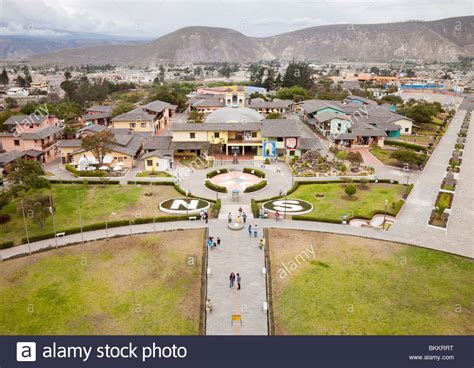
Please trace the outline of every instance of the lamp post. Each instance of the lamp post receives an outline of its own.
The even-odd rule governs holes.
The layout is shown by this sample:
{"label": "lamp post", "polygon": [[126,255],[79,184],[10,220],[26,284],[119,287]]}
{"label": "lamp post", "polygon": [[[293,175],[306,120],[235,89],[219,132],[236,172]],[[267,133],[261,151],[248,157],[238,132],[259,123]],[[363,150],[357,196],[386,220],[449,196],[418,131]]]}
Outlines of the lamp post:
{"label": "lamp post", "polygon": [[189,214],[189,208],[188,195],[189,193],[186,189],[185,193],[186,197],[186,211],[188,217]]}
{"label": "lamp post", "polygon": [[287,204],[286,206],[287,200],[287,191],[284,192],[285,199],[284,214],[284,218],[286,221],[286,212]]}
{"label": "lamp post", "polygon": [[50,206],[49,208],[52,220],[53,230],[53,231],[55,238],[55,245],[57,249],[58,247],[58,238],[57,238],[55,222],[54,218],[53,209],[52,197],[50,194],[49,198]]}
{"label": "lamp post", "polygon": [[386,217],[387,209],[388,201],[387,198],[384,202],[384,213],[383,224],[383,229],[382,227],[383,231],[385,227]]}
{"label": "lamp post", "polygon": [[22,211],[24,224],[26,236],[28,247],[29,253],[31,256],[31,248],[29,238],[28,230],[25,213],[24,204],[23,200],[21,200]]}

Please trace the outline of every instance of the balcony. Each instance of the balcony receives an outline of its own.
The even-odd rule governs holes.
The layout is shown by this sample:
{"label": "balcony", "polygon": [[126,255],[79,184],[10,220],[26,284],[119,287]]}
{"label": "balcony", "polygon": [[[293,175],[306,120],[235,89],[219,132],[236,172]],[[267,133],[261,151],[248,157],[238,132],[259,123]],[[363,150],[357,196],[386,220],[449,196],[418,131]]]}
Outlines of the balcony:
{"label": "balcony", "polygon": [[53,139],[54,140],[50,140],[41,145],[42,150],[45,150],[49,148],[59,142],[59,140]]}

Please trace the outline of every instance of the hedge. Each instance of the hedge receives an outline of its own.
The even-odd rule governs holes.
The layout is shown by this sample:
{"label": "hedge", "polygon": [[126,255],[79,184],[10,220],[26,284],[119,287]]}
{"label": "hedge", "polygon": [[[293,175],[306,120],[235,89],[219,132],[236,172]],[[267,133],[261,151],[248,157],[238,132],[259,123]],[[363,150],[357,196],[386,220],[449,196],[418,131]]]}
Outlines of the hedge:
{"label": "hedge", "polygon": [[103,185],[114,185],[119,184],[121,183],[117,180],[85,180],[87,179],[81,180],[58,180],[54,179],[48,181],[52,184],[74,184]]}
{"label": "hedge", "polygon": [[258,183],[248,187],[244,190],[244,193],[248,193],[257,191],[263,188],[267,185],[267,181],[265,180],[263,180]]}
{"label": "hedge", "polygon": [[[130,225],[130,220],[124,220],[119,220],[107,222],[107,226],[105,222],[97,223],[83,226],[82,231],[84,232],[124,226]],[[181,221],[188,220],[188,216],[184,215],[172,215],[168,216],[155,217],[155,221],[156,223],[164,222]],[[55,233],[48,233],[29,237],[29,241],[33,242],[41,240],[50,239],[55,237]],[[137,218],[131,221],[131,224],[134,225],[142,224],[153,223],[153,217],[146,217],[142,218]],[[81,232],[81,227],[76,227],[62,231],[67,235],[77,234]],[[22,243],[26,243],[27,239],[22,237]],[[60,233],[61,231],[56,232]]]}
{"label": "hedge", "polygon": [[407,188],[406,191],[407,196],[410,194],[414,186],[414,184],[409,184]]}
{"label": "hedge", "polygon": [[342,218],[341,220],[329,219],[318,218],[317,216],[297,215],[293,215],[295,216],[292,216],[292,220],[308,221],[323,222],[328,223],[341,224],[342,222]]}
{"label": "hedge", "polygon": [[12,241],[6,241],[1,243],[0,244],[0,249],[6,249],[14,246],[14,242]]}
{"label": "hedge", "polygon": [[425,153],[427,152],[427,147],[416,144],[400,141],[391,140],[387,139],[384,143],[387,145],[396,146],[405,148],[418,151],[421,151]]}
{"label": "hedge", "polygon": [[205,185],[208,188],[214,191],[220,192],[223,193],[227,193],[227,188],[226,188],[222,186],[217,185],[213,183],[208,180],[206,180]]}
{"label": "hedge", "polygon": [[251,208],[254,218],[258,218],[259,216],[259,206],[257,202],[252,198],[251,201]]}
{"label": "hedge", "polygon": [[265,178],[265,174],[266,175],[263,171],[257,169],[249,168],[244,168],[243,171],[243,173],[251,174],[256,176],[260,178]]}
{"label": "hedge", "polygon": [[214,217],[218,217],[221,207],[221,200],[219,199],[212,205],[211,209],[211,213]]}
{"label": "hedge", "polygon": [[174,181],[127,181],[127,184],[134,185],[142,185],[146,186],[153,185],[171,185],[169,186],[175,185]]}
{"label": "hedge", "polygon": [[207,178],[211,178],[220,174],[228,173],[228,170],[224,168],[222,169],[220,169],[209,172],[206,176]]}

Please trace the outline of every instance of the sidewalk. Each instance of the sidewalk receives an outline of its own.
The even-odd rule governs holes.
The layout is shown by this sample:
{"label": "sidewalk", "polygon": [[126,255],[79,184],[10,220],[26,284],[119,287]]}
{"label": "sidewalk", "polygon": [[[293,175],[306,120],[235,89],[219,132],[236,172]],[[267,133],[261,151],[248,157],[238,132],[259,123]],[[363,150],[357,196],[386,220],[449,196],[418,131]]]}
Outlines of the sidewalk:
{"label": "sidewalk", "polygon": [[[219,236],[222,240],[221,248],[209,250],[208,267],[210,271],[208,278],[208,288],[207,295],[213,306],[213,310],[207,316],[207,335],[267,335],[267,313],[263,309],[263,304],[266,300],[266,286],[265,275],[261,272],[264,265],[264,251],[258,247],[259,240],[263,235],[263,229],[259,229],[257,238],[249,237],[246,226],[243,230],[231,230],[227,228],[227,220],[210,221],[209,235],[215,237]],[[242,280],[242,289],[237,291],[237,283],[232,290],[229,285],[229,276],[231,272],[240,273]],[[242,324],[237,321],[231,322],[233,315],[240,315]],[[254,224],[253,219],[248,219],[247,224]]]}

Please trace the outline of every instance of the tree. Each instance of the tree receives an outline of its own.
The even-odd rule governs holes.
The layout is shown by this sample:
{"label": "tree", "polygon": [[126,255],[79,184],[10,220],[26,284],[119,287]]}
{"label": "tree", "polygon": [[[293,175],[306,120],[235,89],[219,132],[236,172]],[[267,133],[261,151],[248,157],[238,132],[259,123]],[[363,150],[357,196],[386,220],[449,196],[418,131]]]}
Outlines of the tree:
{"label": "tree", "polygon": [[71,79],[72,75],[70,71],[68,70],[66,70],[66,72],[64,74],[65,79],[68,81]]}
{"label": "tree", "polygon": [[356,185],[350,184],[346,186],[345,190],[344,190],[347,195],[351,198],[357,191],[357,190],[355,186]]}
{"label": "tree", "polygon": [[6,224],[10,221],[11,221],[11,216],[8,214],[6,214],[0,213],[0,226],[1,224],[4,228],[4,229],[6,228]]}
{"label": "tree", "polygon": [[107,153],[111,152],[111,145],[115,144],[115,139],[113,133],[109,130],[105,130],[100,132],[93,135],[88,136],[83,139],[81,145],[86,151],[90,151],[98,162],[99,166],[103,166],[103,162],[104,158]]}
{"label": "tree", "polygon": [[7,108],[10,109],[18,107],[18,103],[17,100],[11,97],[7,97],[6,99],[5,97],[5,103]]}
{"label": "tree", "polygon": [[34,220],[41,230],[43,231],[46,220],[53,210],[50,206],[50,201],[49,196],[40,192],[30,195],[23,197],[23,207],[20,201],[18,202],[17,213],[23,213],[23,208],[26,216]]}
{"label": "tree", "polygon": [[120,102],[117,106],[113,108],[112,115],[112,117],[118,116],[119,115],[132,110],[133,109],[133,105],[132,103],[123,101],[124,102]]}
{"label": "tree", "polygon": [[294,87],[285,88],[281,88],[276,94],[276,98],[281,99],[292,100],[296,102],[313,98],[314,96],[311,92],[301,87],[297,86],[292,86]]}
{"label": "tree", "polygon": [[269,68],[268,67],[265,81],[261,85],[269,91],[271,91],[275,89],[275,71],[273,68]]}
{"label": "tree", "polygon": [[277,112],[273,112],[269,113],[266,117],[266,119],[282,119],[283,117],[283,115],[281,113]]}
{"label": "tree", "polygon": [[28,66],[25,65],[22,70],[23,70],[24,75],[25,87],[30,87],[31,83],[32,83],[32,79],[29,71]]}
{"label": "tree", "polygon": [[4,67],[3,70],[0,76],[0,83],[4,85],[7,85],[9,82],[8,74],[7,73]]}
{"label": "tree", "polygon": [[49,188],[50,184],[48,180],[41,177],[45,173],[41,164],[37,161],[32,160],[18,159],[13,162],[10,173],[8,175],[8,179],[13,185],[19,187],[14,191],[22,190],[27,191],[33,189]]}
{"label": "tree", "polygon": [[394,152],[390,155],[391,158],[395,158],[396,159],[402,163],[407,163],[410,165],[423,165],[426,159],[426,155],[424,154],[418,154],[415,152],[408,150],[401,149],[403,150],[398,150]]}
{"label": "tree", "polygon": [[196,110],[194,110],[190,112],[190,113],[187,120],[188,123],[203,123],[203,121],[204,115]]}
{"label": "tree", "polygon": [[26,87],[26,83],[24,78],[20,76],[17,76],[16,83],[18,87],[22,88]]}
{"label": "tree", "polygon": [[297,62],[293,60],[293,61],[289,63],[282,81],[282,87],[288,87],[299,86],[306,89],[310,89],[314,83],[312,78],[314,71],[310,66],[308,62],[304,61]]}

